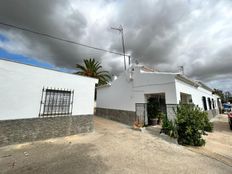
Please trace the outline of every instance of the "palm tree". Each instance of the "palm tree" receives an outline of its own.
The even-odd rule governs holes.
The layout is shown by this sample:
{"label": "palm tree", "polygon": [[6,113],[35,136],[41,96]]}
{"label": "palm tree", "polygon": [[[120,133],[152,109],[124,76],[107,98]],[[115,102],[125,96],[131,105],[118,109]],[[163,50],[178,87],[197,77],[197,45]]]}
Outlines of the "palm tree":
{"label": "palm tree", "polygon": [[[79,70],[78,72],[74,73],[75,74],[82,75],[90,77],[97,78],[99,81],[97,85],[95,86],[98,86],[106,84],[111,80],[111,77],[108,71],[104,71],[103,72],[102,67],[99,62],[94,59],[84,59],[84,65],[76,64],[76,68],[80,69]],[[97,97],[97,91],[95,87],[95,96],[94,98],[96,101]]]}
{"label": "palm tree", "polygon": [[104,71],[103,72],[102,67],[99,62],[94,59],[84,59],[84,65],[76,64],[76,68],[80,69],[79,71],[74,74],[82,75],[99,79],[98,86],[106,84],[111,80],[111,77],[108,71]]}

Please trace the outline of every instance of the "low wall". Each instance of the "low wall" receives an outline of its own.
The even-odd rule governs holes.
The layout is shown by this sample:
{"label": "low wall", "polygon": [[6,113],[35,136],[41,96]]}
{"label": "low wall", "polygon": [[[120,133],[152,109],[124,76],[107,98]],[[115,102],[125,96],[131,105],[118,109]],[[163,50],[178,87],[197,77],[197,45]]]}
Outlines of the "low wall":
{"label": "low wall", "polygon": [[0,146],[4,146],[6,145],[20,143],[46,139],[57,137],[67,136],[77,134],[79,133],[92,132],[94,128],[93,123],[93,115],[82,115],[80,116],[66,116],[58,117],[38,118],[24,119],[0,121]]}
{"label": "low wall", "polygon": [[96,116],[102,117],[108,119],[116,121],[129,125],[133,125],[134,122],[136,117],[135,114],[136,113],[132,111],[118,110],[114,109],[100,108],[96,108]]}

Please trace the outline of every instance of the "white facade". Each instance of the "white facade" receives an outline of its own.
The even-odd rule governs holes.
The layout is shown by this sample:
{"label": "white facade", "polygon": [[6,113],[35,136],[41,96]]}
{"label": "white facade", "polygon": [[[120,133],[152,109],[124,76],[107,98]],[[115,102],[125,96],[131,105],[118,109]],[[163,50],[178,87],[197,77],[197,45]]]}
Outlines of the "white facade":
{"label": "white facade", "polygon": [[[133,66],[129,71],[124,73],[119,76],[117,80],[113,81],[110,85],[99,87],[97,91],[97,107],[100,108],[116,109],[130,111],[136,111],[135,103],[146,103],[147,101],[146,94],[159,94],[161,93],[165,95],[165,100],[166,104],[179,104],[181,100],[181,93],[188,94],[191,98],[191,102],[203,109],[203,103],[202,98],[204,95],[207,99],[209,98],[214,101],[216,101],[219,97],[212,94],[212,90],[204,85],[204,86],[197,82],[195,82],[177,73],[153,72],[143,71],[143,67],[139,66]],[[217,103],[215,102],[214,109],[218,109]],[[181,77],[183,78],[176,78]]]}
{"label": "white facade", "polygon": [[[176,93],[179,94],[181,93],[190,94],[192,98],[192,103],[199,106],[200,108],[204,109],[202,98],[203,97],[205,97],[207,100],[206,102],[207,106],[207,110],[211,110],[208,108],[210,108],[208,100],[208,97],[212,101],[213,98],[215,109],[217,109],[219,108],[217,100],[221,98],[220,97],[211,93],[213,92],[210,90],[204,89],[203,87],[199,86],[195,87],[192,85],[187,84],[177,79],[176,80]],[[180,100],[181,102],[180,96],[181,95],[177,95],[177,102],[178,104]],[[213,106],[210,107],[213,108]]]}
{"label": "white facade", "polygon": [[4,60],[0,60],[0,120],[16,119],[29,118],[33,118],[38,117],[40,110],[40,105],[43,87],[48,88],[63,89],[74,90],[72,115],[82,115],[93,114],[94,110],[94,97],[95,85],[98,81],[97,79],[85,77],[77,75],[60,72],[52,70],[45,69],[32,66],[9,61]]}

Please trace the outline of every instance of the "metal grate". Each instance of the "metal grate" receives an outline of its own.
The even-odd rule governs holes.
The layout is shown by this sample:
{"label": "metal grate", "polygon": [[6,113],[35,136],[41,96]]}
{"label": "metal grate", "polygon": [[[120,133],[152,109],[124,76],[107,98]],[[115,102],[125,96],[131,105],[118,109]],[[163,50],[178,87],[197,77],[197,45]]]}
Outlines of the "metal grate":
{"label": "metal grate", "polygon": [[74,90],[66,90],[58,89],[46,88],[48,89],[43,88],[42,93],[40,108],[39,116],[42,117],[48,116],[47,117],[51,116],[55,116],[72,115],[73,99],[74,94]]}
{"label": "metal grate", "polygon": [[146,125],[148,124],[147,111],[147,103],[137,103],[135,104],[136,110],[136,121],[140,122],[138,123],[144,123],[142,124]]}

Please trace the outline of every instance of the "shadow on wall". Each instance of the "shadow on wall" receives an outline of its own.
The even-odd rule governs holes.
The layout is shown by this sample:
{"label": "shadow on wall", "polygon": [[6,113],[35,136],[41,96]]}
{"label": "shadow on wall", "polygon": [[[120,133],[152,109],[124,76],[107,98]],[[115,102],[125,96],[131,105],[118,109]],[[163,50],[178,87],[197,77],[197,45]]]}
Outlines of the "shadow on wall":
{"label": "shadow on wall", "polygon": [[[103,174],[108,172],[109,168],[104,162],[101,156],[97,155],[97,148],[92,144],[61,144],[41,143],[37,143],[28,149],[14,150],[10,152],[13,154],[11,158],[4,158],[0,165],[0,169],[3,169],[2,172],[5,173],[19,174],[24,173],[54,173],[58,174],[71,173],[75,173],[90,174],[88,173]],[[3,160],[15,161],[15,168],[1,166],[8,162]],[[29,156],[27,157],[21,155],[25,151],[29,151]]]}

